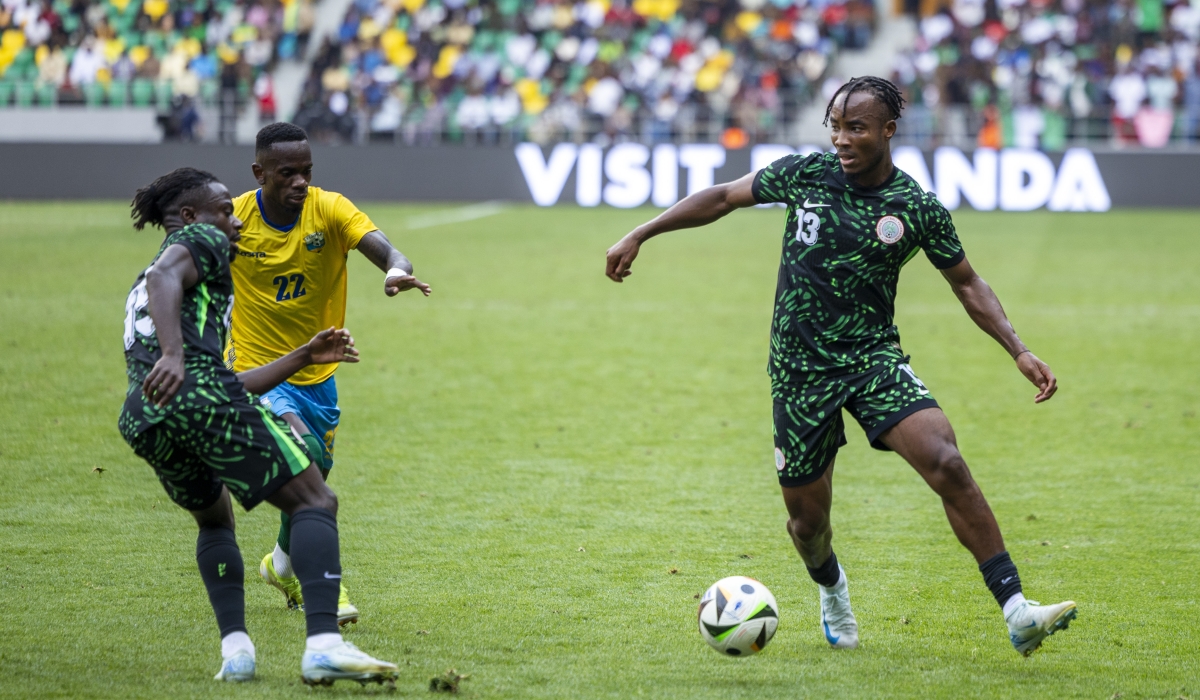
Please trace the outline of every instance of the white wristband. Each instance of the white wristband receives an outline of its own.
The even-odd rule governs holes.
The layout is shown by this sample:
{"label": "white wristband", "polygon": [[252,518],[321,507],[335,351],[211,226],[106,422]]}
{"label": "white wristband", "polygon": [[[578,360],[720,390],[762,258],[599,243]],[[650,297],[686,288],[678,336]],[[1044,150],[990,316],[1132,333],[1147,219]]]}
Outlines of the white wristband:
{"label": "white wristband", "polygon": [[386,273],[385,280],[395,277],[403,277],[410,276],[412,275],[401,268],[395,267],[392,268]]}

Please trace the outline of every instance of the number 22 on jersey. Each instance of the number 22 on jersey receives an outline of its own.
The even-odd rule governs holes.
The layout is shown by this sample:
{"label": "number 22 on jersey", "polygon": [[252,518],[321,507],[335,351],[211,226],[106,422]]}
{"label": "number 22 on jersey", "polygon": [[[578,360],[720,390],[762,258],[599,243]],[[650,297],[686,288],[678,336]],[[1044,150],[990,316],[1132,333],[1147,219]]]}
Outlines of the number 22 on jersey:
{"label": "number 22 on jersey", "polygon": [[796,208],[797,221],[796,240],[803,243],[808,246],[813,245],[817,240],[821,222],[817,214],[806,210],[802,208]]}
{"label": "number 22 on jersey", "polygon": [[272,281],[273,285],[277,286],[276,301],[281,302],[286,301],[304,296],[307,292],[304,286],[304,274],[296,274],[276,276]]}

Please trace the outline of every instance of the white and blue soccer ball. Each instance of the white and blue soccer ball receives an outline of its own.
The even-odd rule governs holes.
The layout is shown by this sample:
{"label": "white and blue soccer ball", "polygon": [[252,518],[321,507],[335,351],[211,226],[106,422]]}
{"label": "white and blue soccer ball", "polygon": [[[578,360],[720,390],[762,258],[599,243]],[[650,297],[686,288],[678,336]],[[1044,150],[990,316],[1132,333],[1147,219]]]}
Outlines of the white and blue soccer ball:
{"label": "white and blue soccer ball", "polygon": [[700,634],[713,649],[727,656],[748,656],[762,650],[774,635],[778,625],[778,606],[773,596],[766,586],[754,579],[742,576],[732,576],[719,580],[707,590],[701,599],[698,616]]}

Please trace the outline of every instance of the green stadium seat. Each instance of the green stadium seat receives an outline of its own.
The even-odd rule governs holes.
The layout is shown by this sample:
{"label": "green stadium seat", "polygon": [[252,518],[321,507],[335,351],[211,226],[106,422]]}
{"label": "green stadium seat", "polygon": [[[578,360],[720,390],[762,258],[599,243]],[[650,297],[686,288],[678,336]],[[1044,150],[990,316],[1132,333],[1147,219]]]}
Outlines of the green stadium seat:
{"label": "green stadium seat", "polygon": [[37,97],[39,105],[43,107],[53,107],[57,102],[57,95],[58,91],[57,86],[50,83],[40,85],[37,89]]}
{"label": "green stadium seat", "polygon": [[200,86],[199,99],[202,104],[216,104],[219,91],[219,82],[214,79],[209,79],[201,82]]}
{"label": "green stadium seat", "polygon": [[35,87],[32,82],[24,81],[15,83],[15,105],[19,107],[32,107],[35,93]]}
{"label": "green stadium seat", "polygon": [[165,112],[170,109],[172,97],[172,85],[170,81],[163,81],[156,84],[156,106],[160,111]]}
{"label": "green stadium seat", "polygon": [[126,81],[119,81],[115,80],[108,86],[108,100],[109,104],[115,107],[123,107],[127,105],[129,101],[129,83]]}
{"label": "green stadium seat", "polygon": [[132,82],[130,91],[132,104],[137,107],[150,107],[154,99],[154,86],[151,80],[144,78],[137,78]]}
{"label": "green stadium seat", "polygon": [[84,95],[86,107],[98,107],[103,106],[105,89],[103,85],[94,82],[83,86],[82,90]]}
{"label": "green stadium seat", "polygon": [[14,90],[15,83],[11,81],[0,79],[0,108],[8,106],[11,100]]}

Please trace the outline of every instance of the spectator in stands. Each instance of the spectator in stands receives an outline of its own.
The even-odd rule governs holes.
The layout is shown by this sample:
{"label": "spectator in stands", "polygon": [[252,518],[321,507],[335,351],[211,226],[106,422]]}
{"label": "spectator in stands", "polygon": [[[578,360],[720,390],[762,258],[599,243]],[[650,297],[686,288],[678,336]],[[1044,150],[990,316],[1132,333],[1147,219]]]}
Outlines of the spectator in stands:
{"label": "spectator in stands", "polygon": [[[500,3],[477,0],[411,0],[400,3],[358,0],[348,9],[337,36],[338,54],[315,64],[305,91],[303,113],[315,119],[332,92],[345,92],[362,131],[399,123],[405,138],[455,138],[460,130],[479,130],[481,97],[490,105],[491,124],[549,140],[567,132],[621,138],[691,132],[698,123],[717,135],[735,121],[763,138],[777,131],[785,103],[794,108],[809,100],[839,46],[861,46],[868,42],[874,19],[871,3],[858,0],[831,3],[788,0],[506,0]],[[343,68],[352,78],[348,91],[322,86],[325,71]]]}
{"label": "spectator in stands", "polygon": [[[1191,67],[1190,73],[1185,81],[1184,96],[1184,112],[1185,116],[1184,125],[1185,137],[1188,141],[1195,142],[1200,136],[1200,58]],[[1196,14],[1200,18],[1200,10]]]}
{"label": "spectator in stands", "polygon": [[1119,145],[1136,142],[1137,138],[1134,119],[1146,97],[1146,83],[1143,77],[1126,64],[1111,81],[1109,85],[1109,94],[1113,101],[1112,119],[1114,144]]}
{"label": "spectator in stands", "polygon": [[66,82],[68,66],[66,55],[61,48],[57,46],[47,50],[44,57],[38,67],[38,82],[43,85],[52,85],[59,88]]}
{"label": "spectator in stands", "polygon": [[69,80],[72,85],[79,86],[87,85],[95,82],[98,71],[107,65],[102,51],[97,48],[95,37],[88,35],[76,51],[70,65]]}

